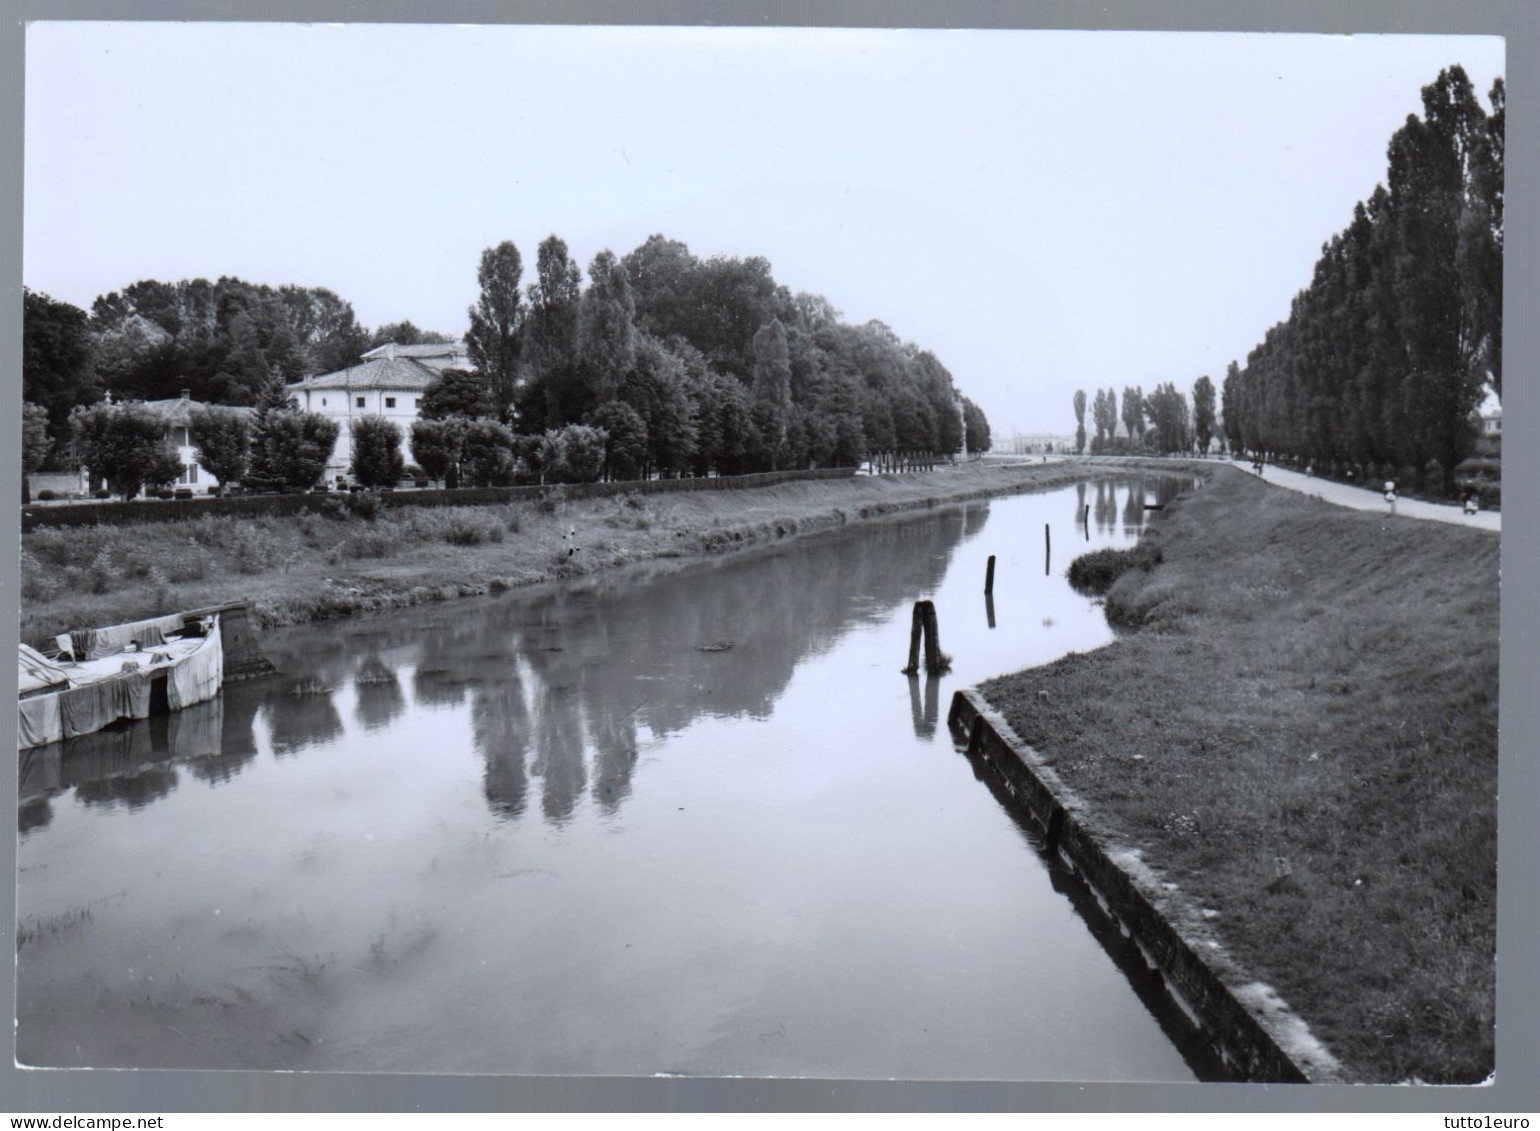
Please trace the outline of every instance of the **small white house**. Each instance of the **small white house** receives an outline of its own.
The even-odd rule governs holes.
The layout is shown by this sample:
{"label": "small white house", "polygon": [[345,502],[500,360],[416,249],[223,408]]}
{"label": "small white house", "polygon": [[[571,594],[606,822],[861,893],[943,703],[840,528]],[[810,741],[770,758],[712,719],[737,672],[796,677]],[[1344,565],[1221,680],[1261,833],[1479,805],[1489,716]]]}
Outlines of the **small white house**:
{"label": "small white house", "polygon": [[256,410],[242,406],[213,406],[191,400],[185,391],[180,398],[142,402],[142,406],[162,419],[168,435],[183,465],[175,486],[194,487],[202,494],[205,488],[218,484],[216,478],[196,462],[194,445],[190,436],[190,425],[194,409],[216,407],[250,417]]}
{"label": "small white house", "polygon": [[346,475],[351,464],[351,432],[353,420],[365,416],[380,416],[395,421],[402,429],[402,447],[405,458],[410,461],[410,426],[418,417],[422,392],[444,369],[469,369],[470,361],[463,341],[444,344],[402,345],[388,343],[363,354],[359,364],[337,372],[304,379],[287,387],[301,410],[331,417],[340,425],[339,436],[326,472],[328,478]]}

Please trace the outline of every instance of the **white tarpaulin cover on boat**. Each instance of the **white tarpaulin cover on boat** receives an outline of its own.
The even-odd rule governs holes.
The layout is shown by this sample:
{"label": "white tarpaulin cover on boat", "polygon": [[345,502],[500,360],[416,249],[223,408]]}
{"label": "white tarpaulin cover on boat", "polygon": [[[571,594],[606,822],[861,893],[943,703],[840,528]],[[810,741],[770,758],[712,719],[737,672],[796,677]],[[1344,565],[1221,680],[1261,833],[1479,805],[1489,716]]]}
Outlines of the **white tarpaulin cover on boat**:
{"label": "white tarpaulin cover on boat", "polygon": [[19,696],[49,688],[60,688],[68,685],[69,677],[63,668],[22,642],[19,646]]}
{"label": "white tarpaulin cover on boat", "polygon": [[168,676],[167,691],[169,708],[174,711],[212,698],[220,692],[223,678],[223,652],[219,624],[215,619],[203,645],[190,655],[178,661]]}

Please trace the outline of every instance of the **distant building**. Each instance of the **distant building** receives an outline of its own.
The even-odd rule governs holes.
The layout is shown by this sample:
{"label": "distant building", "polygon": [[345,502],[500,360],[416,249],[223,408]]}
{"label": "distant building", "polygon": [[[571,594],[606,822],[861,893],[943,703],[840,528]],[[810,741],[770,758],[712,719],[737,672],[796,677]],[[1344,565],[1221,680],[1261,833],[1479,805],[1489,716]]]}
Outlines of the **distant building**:
{"label": "distant building", "polygon": [[1481,435],[1488,437],[1500,436],[1502,429],[1502,410],[1501,403],[1495,392],[1488,389],[1478,410]]}
{"label": "distant building", "polygon": [[401,427],[403,456],[410,462],[410,426],[418,418],[421,396],[425,388],[445,369],[469,369],[470,359],[463,341],[444,344],[402,345],[387,343],[363,354],[359,364],[340,371],[305,379],[288,386],[300,409],[330,417],[340,424],[339,436],[326,472],[327,478],[346,475],[351,464],[351,433],[353,421],[362,416],[378,416],[395,421]]}
{"label": "distant building", "polygon": [[216,407],[248,417],[254,413],[254,408],[239,406],[214,406],[191,400],[185,390],[179,398],[143,402],[142,407],[152,412],[161,419],[182,464],[181,472],[174,485],[199,488],[216,485],[218,481],[196,462],[195,446],[190,437],[190,425],[193,412],[198,409]]}

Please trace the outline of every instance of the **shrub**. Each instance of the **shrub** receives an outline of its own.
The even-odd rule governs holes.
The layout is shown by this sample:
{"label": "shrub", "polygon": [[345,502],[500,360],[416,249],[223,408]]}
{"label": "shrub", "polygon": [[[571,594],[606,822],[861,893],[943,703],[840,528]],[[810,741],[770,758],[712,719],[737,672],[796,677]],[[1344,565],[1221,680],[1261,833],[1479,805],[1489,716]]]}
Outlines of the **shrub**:
{"label": "shrub", "polygon": [[44,489],[36,496],[39,501],[52,501],[58,499],[59,495],[52,490]]}
{"label": "shrub", "polygon": [[337,501],[340,510],[372,522],[379,514],[381,503],[379,495],[373,492],[361,491],[342,496]]}
{"label": "shrub", "polygon": [[543,436],[540,451],[540,462],[546,481],[554,483],[590,483],[598,480],[604,465],[608,435],[604,429],[575,424],[559,429],[548,430]]}
{"label": "shrub", "polygon": [[192,538],[188,538],[183,545],[169,547],[163,556],[164,568],[167,577],[174,582],[180,582],[204,579],[211,569],[211,556],[206,548]]}
{"label": "shrub", "polygon": [[464,511],[450,516],[443,529],[443,539],[451,544],[469,546],[489,542],[498,543],[503,541],[507,530],[506,524],[489,513],[471,511]]}
{"label": "shrub", "polygon": [[236,523],[227,525],[225,544],[237,571],[243,574],[254,574],[262,572],[277,564],[277,551],[270,531],[254,524]]}
{"label": "shrub", "polygon": [[356,559],[392,557],[396,551],[397,540],[393,533],[379,528],[362,530],[348,538],[343,546],[343,552],[346,557]]}
{"label": "shrub", "polygon": [[492,420],[476,420],[465,429],[461,452],[461,470],[475,487],[503,486],[511,482],[515,470],[514,447],[514,435],[508,427]]}
{"label": "shrub", "polygon": [[232,409],[210,407],[193,410],[189,426],[189,437],[195,448],[195,460],[213,475],[221,486],[237,482],[245,475],[250,460],[251,427],[245,415]]}
{"label": "shrub", "polygon": [[1130,550],[1099,549],[1076,558],[1069,567],[1068,578],[1071,585],[1081,592],[1100,595],[1106,593],[1121,575],[1133,569],[1150,570],[1161,561],[1162,555],[1160,549],[1147,541],[1142,541]]}
{"label": "shrub", "polygon": [[351,469],[353,477],[366,488],[377,488],[396,485],[404,473],[405,462],[401,449],[401,429],[394,421],[379,416],[364,416],[352,424],[352,454]]}
{"label": "shrub", "polygon": [[92,592],[98,594],[109,592],[117,583],[119,575],[114,565],[110,551],[104,546],[92,560],[88,570],[89,585]]}
{"label": "shrub", "polygon": [[167,438],[164,421],[148,409],[138,404],[116,405],[105,403],[78,407],[70,413],[70,426],[81,459],[94,476],[104,477],[112,491],[128,500],[145,487],[159,487],[176,479],[183,469],[179,456]]}
{"label": "shrub", "polygon": [[20,556],[21,589],[23,600],[30,602],[38,602],[51,600],[59,594],[63,588],[63,578],[58,570],[46,565],[28,551],[23,550]]}

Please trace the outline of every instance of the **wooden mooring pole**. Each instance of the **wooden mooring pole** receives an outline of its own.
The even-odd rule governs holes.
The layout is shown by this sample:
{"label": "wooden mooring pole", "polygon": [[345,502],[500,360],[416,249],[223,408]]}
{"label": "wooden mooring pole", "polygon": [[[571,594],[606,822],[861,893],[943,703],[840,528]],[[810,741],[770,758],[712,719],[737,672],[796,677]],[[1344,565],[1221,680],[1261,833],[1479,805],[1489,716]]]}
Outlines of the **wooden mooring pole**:
{"label": "wooden mooring pole", "polygon": [[925,669],[929,675],[939,675],[950,667],[950,659],[940,652],[938,623],[933,603],[928,600],[916,601],[914,606],[908,662],[903,674],[914,675],[919,671],[920,638],[924,637]]}
{"label": "wooden mooring pole", "polygon": [[994,555],[990,555],[987,562],[985,586],[984,592],[986,596],[991,595],[993,587],[995,572],[996,559]]}

